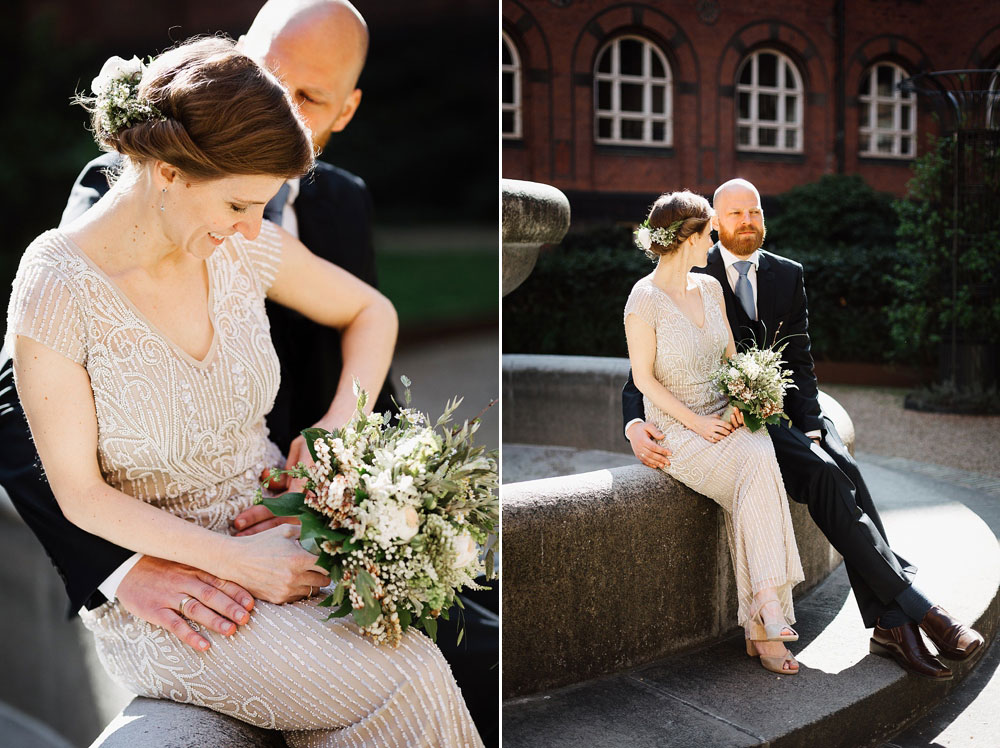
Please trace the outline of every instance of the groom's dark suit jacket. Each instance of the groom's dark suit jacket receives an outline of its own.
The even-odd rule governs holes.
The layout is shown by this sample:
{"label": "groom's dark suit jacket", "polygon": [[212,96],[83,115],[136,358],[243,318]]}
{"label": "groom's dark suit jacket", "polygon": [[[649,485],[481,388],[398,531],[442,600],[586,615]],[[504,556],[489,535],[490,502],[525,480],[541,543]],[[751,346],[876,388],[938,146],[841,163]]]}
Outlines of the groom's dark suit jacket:
{"label": "groom's dark suit jacket", "polygon": [[[818,399],[818,391],[807,331],[808,315],[802,267],[799,263],[761,250],[757,275],[758,321],[750,320],[730,287],[718,243],[709,252],[707,266],[693,270],[713,276],[722,286],[729,323],[738,347],[757,341],[760,346],[769,345],[776,339],[788,343],[782,354],[787,369],[791,370],[796,389],[790,389],[785,396],[785,412],[801,432],[826,429]],[[623,394],[623,414],[625,423],[637,418],[645,420],[641,394],[635,386],[630,372]]]}
{"label": "groom's dark suit jacket", "polygon": [[[731,288],[718,244],[710,250],[706,267],[694,269],[716,278],[722,286],[728,319],[738,348],[755,341],[762,347],[777,341],[788,343],[782,354],[785,367],[791,370],[795,388],[785,392],[784,410],[791,420],[791,428],[782,423],[768,427],[782,479],[791,498],[808,506],[812,519],[844,558],[849,578],[866,627],[872,627],[897,596],[909,583],[916,569],[890,549],[877,509],[854,460],[844,445],[834,425],[821,411],[808,331],[808,311],[801,264],[761,250],[757,276],[758,321],[750,320]],[[635,387],[631,373],[623,391],[623,422],[645,418],[641,392]],[[818,445],[804,434],[818,430],[822,435]]]}

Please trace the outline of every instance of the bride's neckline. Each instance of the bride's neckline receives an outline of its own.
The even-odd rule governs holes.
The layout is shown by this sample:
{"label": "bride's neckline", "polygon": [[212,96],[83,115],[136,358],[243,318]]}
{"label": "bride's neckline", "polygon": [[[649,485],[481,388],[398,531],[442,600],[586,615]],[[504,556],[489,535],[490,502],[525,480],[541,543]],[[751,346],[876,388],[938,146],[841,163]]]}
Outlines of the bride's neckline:
{"label": "bride's neckline", "polygon": [[670,293],[656,284],[651,275],[646,278],[649,284],[670,301],[677,311],[693,326],[699,330],[703,330],[707,320],[707,310],[701,285],[694,277],[693,273],[689,272],[686,277],[692,280],[692,289],[697,292],[702,308],[702,324],[698,324],[688,316],[680,306],[674,299]]}
{"label": "bride's neckline", "polygon": [[207,368],[214,359],[218,343],[218,334],[215,316],[215,283],[211,260],[214,254],[205,261],[208,284],[208,293],[207,302],[209,321],[212,331],[212,339],[209,347],[203,358],[199,359],[193,356],[179,345],[143,312],[136,305],[99,264],[95,261],[66,233],[60,229],[52,229],[56,234],[61,237],[70,249],[79,255],[97,273],[116,296],[152,331],[166,342],[178,355],[197,368]]}

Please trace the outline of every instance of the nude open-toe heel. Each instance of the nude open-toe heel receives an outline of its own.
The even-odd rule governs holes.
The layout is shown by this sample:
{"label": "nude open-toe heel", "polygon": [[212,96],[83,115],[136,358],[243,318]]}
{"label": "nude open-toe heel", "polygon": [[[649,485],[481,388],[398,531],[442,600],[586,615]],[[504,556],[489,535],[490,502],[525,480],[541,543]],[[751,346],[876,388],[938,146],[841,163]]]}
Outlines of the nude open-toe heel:
{"label": "nude open-toe heel", "polygon": [[[799,673],[799,665],[790,651],[786,650],[784,656],[771,656],[763,655],[759,653],[753,640],[746,639],[746,644],[747,654],[753,657],[759,657],[762,665],[766,670],[779,674],[791,675]],[[788,669],[783,668],[784,662],[788,662],[793,666]]]}
{"label": "nude open-toe heel", "polygon": [[[796,631],[784,621],[768,624],[763,622],[762,612],[762,608],[771,602],[778,602],[775,600],[756,604],[752,607],[749,622],[759,629],[764,631],[764,638],[754,637],[759,640],[789,642],[798,641],[799,637]],[[792,633],[783,635],[782,631],[786,629]]]}

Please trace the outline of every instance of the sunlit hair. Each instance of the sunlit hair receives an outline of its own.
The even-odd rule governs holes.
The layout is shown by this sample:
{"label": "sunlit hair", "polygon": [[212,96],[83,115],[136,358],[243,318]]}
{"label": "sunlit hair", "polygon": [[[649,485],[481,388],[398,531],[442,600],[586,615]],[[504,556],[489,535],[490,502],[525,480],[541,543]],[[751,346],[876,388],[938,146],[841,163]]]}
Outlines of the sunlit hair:
{"label": "sunlit hair", "polygon": [[103,128],[100,116],[93,116],[94,137],[104,150],[115,150],[138,164],[159,159],[177,168],[187,179],[210,180],[235,175],[268,175],[287,179],[302,176],[313,167],[313,151],[310,137],[285,89],[273,75],[236,49],[233,40],[215,37],[190,40],[160,55],[145,70],[137,94],[162,114],[164,119],[154,118],[110,133]]}
{"label": "sunlit hair", "polygon": [[645,253],[653,257],[673,254],[689,236],[703,232],[706,226],[710,222],[713,212],[709,202],[703,197],[687,190],[663,194],[653,203],[647,220],[651,228],[667,228],[679,222],[670,245],[663,245],[654,241]]}

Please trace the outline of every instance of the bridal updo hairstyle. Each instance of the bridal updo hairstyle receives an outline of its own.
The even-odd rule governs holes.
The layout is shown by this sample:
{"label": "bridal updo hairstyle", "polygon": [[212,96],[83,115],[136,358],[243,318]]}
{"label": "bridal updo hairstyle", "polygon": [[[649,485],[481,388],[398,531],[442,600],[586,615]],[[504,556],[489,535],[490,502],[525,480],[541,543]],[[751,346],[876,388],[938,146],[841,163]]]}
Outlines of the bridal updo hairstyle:
{"label": "bridal updo hairstyle", "polygon": [[267,175],[288,179],[302,176],[313,167],[312,140],[285,89],[273,75],[236,49],[232,40],[214,37],[191,40],[161,54],[144,70],[137,94],[163,115],[108,133],[97,111],[91,119],[95,138],[103,150],[114,150],[140,164],[148,160],[161,160],[177,168],[189,180],[210,180],[235,175]]}
{"label": "bridal updo hairstyle", "polygon": [[654,262],[661,256],[670,255],[677,251],[682,243],[691,236],[702,232],[711,219],[712,209],[708,201],[703,197],[687,190],[663,194],[653,203],[647,220],[651,229],[662,228],[666,229],[681,220],[672,241],[669,245],[663,245],[653,241],[649,249],[643,250]]}

